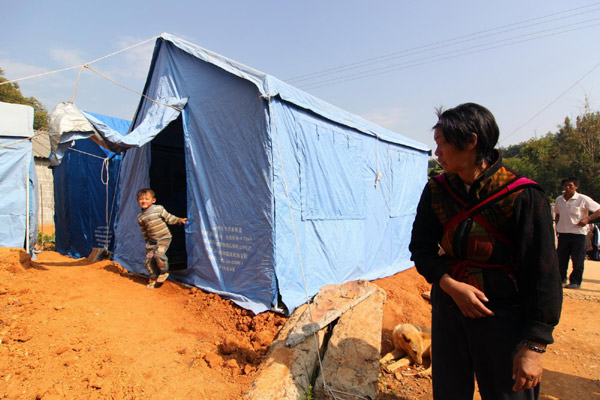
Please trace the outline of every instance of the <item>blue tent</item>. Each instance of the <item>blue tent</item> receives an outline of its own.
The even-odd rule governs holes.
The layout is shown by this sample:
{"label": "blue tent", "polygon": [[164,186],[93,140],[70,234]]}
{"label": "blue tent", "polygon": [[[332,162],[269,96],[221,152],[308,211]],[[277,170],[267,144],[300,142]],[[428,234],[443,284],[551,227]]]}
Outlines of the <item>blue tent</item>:
{"label": "blue tent", "polygon": [[[122,156],[103,147],[104,143],[97,141],[95,137],[64,135],[62,139],[61,148],[54,151],[51,157],[56,161],[56,154],[60,154],[60,164],[53,166],[55,209],[56,250],[60,253],[76,258],[89,256],[93,248],[104,248],[112,252],[114,240],[114,216],[116,215],[115,198],[118,179],[118,172]],[[131,123],[130,121],[87,112],[81,112],[86,119],[101,121],[122,135],[126,134]]]}
{"label": "blue tent", "polygon": [[157,193],[157,202],[174,215],[188,218],[187,225],[170,227],[174,237],[168,253],[173,279],[219,294],[256,313],[275,307],[281,302],[291,311],[304,302],[324,285],[359,279],[375,279],[391,275],[412,266],[408,249],[411,228],[420,194],[425,183],[429,150],[425,145],[378,126],[320,100],[275,78],[168,34],[162,34],[157,40],[142,99],[135,114],[130,132],[123,137],[101,121],[91,119],[90,135],[96,133],[116,151],[126,150],[119,175],[118,208],[115,230],[114,259],[129,271],[144,274],[144,243],[136,218],[139,211],[135,192],[149,186]]}
{"label": "blue tent", "polygon": [[275,78],[168,34],[162,34],[157,40],[142,99],[133,121],[133,131],[118,142],[127,149],[122,164],[115,243],[115,260],[129,270],[144,274],[144,244],[136,219],[139,210],[135,194],[141,187],[151,187],[157,192],[157,202],[175,215],[189,218],[184,230],[175,226],[170,258],[175,263],[172,278],[226,296],[245,308],[260,312],[275,306],[279,298],[291,311],[304,302],[324,285],[358,279],[375,279],[391,275],[412,266],[408,249],[411,228],[420,194],[425,183],[429,150],[427,146],[380,127],[322,101]]}
{"label": "blue tent", "polygon": [[32,256],[37,237],[38,211],[37,182],[31,140],[34,134],[33,129],[34,110],[30,106],[0,102],[0,194],[0,246],[26,249]]}

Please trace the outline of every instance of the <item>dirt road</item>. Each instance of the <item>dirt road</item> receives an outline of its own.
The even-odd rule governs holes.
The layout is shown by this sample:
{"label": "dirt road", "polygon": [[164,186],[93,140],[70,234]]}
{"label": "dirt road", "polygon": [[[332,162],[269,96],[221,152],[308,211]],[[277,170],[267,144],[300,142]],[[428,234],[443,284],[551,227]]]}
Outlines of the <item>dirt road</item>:
{"label": "dirt road", "polygon": [[[143,279],[125,274],[119,266],[109,261],[89,263],[85,260],[74,260],[52,252],[41,252],[37,262],[31,262],[24,253],[14,249],[0,248],[0,398],[11,399],[241,399],[252,383],[258,366],[274,336],[286,321],[282,316],[268,312],[256,316],[217,296],[168,281],[159,290],[147,290]],[[542,399],[587,400],[600,398],[600,332],[600,262],[587,262],[582,290],[566,291],[562,319],[556,330],[556,342],[546,354]],[[384,309],[382,348],[388,352],[391,347],[389,336],[395,324],[402,322],[429,323],[429,304],[419,295],[429,287],[414,270],[414,269],[374,282],[386,290],[387,300]],[[431,380],[412,376],[411,370],[397,377],[382,372],[379,386],[380,400],[431,399]]]}

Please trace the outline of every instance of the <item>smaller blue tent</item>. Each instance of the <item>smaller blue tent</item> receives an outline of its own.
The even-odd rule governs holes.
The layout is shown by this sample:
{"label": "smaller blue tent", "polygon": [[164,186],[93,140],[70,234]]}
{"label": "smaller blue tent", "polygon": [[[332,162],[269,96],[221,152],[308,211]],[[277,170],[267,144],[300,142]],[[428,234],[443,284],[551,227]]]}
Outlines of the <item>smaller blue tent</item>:
{"label": "smaller blue tent", "polygon": [[[89,256],[93,248],[100,248],[112,251],[114,243],[114,217],[116,213],[116,194],[118,182],[118,171],[120,166],[122,155],[104,148],[105,143],[91,138],[84,138],[88,135],[71,131],[69,135],[64,135],[58,148],[53,153],[51,157],[55,160],[60,153],[61,163],[53,167],[55,208],[56,250],[60,253],[76,258]],[[130,121],[87,112],[81,112],[86,119],[104,123],[118,133],[125,135],[129,129]]]}
{"label": "smaller blue tent", "polygon": [[5,247],[24,248],[32,255],[37,238],[38,211],[37,182],[31,140],[34,134],[33,129],[34,110],[30,106],[0,102],[0,245]]}

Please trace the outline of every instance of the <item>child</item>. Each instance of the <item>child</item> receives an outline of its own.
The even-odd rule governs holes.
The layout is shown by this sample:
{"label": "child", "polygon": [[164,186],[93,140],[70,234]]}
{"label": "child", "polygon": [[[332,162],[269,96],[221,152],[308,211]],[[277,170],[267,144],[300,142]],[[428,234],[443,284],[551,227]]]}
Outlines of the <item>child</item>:
{"label": "child", "polygon": [[145,265],[150,277],[147,289],[153,289],[156,282],[164,282],[168,276],[168,260],[166,253],[172,240],[172,236],[166,224],[185,224],[188,218],[179,218],[167,212],[163,206],[155,204],[156,200],[154,191],[149,188],[143,188],[137,192],[137,201],[142,210],[137,218],[145,241],[146,259]]}

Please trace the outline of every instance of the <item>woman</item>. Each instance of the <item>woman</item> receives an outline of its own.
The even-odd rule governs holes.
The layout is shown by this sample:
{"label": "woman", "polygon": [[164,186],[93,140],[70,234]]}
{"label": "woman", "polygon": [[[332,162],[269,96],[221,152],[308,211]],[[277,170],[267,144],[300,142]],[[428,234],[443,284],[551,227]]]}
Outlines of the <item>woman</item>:
{"label": "woman", "polygon": [[480,105],[467,103],[445,111],[438,111],[438,121],[434,127],[435,153],[444,173],[430,180],[422,193],[413,228],[410,250],[418,271],[432,284],[432,332],[433,390],[435,399],[473,399],[475,374],[482,399],[537,399],[543,370],[542,357],[547,345],[553,342],[552,332],[559,320],[562,302],[562,291],[554,242],[553,224],[548,200],[539,186],[504,167],[500,155],[494,148],[498,140],[499,130],[492,113]]}

